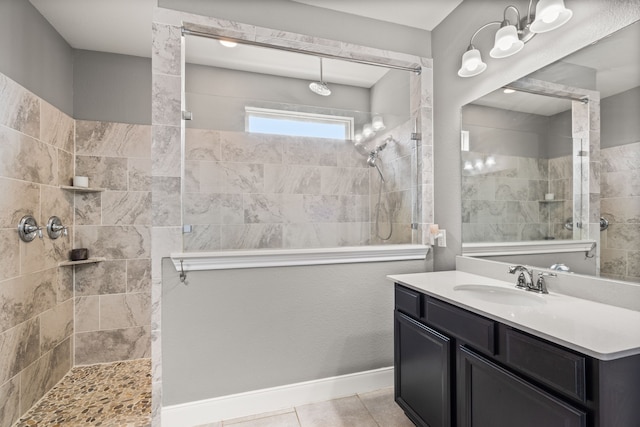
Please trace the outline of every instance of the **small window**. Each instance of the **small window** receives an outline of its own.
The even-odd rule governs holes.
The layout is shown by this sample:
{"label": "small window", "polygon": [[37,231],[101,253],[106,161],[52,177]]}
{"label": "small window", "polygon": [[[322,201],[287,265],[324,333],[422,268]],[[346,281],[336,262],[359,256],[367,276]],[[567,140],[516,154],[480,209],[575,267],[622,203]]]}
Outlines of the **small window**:
{"label": "small window", "polygon": [[320,114],[281,110],[266,109],[251,107],[245,107],[246,115],[246,131],[252,133],[260,133],[335,139],[349,140],[353,139],[353,131],[354,119],[351,117],[335,116]]}

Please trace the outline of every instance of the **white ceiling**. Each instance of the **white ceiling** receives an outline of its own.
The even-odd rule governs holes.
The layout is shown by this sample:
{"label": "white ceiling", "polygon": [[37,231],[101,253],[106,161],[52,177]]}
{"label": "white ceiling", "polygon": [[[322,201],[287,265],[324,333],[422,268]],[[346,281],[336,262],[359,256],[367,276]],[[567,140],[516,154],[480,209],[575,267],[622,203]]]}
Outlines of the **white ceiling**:
{"label": "white ceiling", "polygon": [[[153,10],[158,0],[29,0],[73,48],[145,57],[149,57],[151,52],[151,26]],[[236,49],[222,48],[217,42],[191,36],[187,40],[187,62],[192,63],[264,73],[311,80],[319,80],[319,63],[317,58],[293,53],[239,45]],[[453,10],[463,0],[395,0],[391,2],[386,0],[354,1],[350,2],[329,0],[295,0],[301,3],[414,27],[431,30]],[[336,60],[324,60],[324,81],[370,88],[387,72],[385,68],[369,66]]]}
{"label": "white ceiling", "polygon": [[461,0],[379,0],[357,1],[333,0],[291,0],[296,2],[356,15],[431,31],[463,1]]}

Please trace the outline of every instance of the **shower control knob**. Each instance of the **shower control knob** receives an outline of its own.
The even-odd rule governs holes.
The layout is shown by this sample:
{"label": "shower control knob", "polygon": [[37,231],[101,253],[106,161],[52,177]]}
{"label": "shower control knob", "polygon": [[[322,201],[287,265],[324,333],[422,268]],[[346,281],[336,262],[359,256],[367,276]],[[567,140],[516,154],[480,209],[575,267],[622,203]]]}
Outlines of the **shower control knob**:
{"label": "shower control knob", "polygon": [[67,236],[68,234],[67,227],[62,225],[60,218],[56,216],[53,216],[49,218],[47,225],[47,232],[48,236],[52,239],[57,239],[62,235]]}
{"label": "shower control knob", "polygon": [[42,227],[38,226],[35,219],[31,214],[23,216],[18,225],[18,233],[20,238],[25,242],[30,242],[34,240],[37,236],[42,239],[43,238]]}

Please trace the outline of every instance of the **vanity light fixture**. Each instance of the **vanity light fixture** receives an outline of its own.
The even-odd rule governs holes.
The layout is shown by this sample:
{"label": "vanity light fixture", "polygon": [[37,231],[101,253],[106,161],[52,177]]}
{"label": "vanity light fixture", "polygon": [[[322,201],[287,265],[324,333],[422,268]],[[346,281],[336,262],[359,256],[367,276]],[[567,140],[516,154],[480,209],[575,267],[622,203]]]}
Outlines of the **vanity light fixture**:
{"label": "vanity light fixture", "polygon": [[[472,77],[481,73],[487,68],[487,64],[482,61],[481,53],[473,44],[475,37],[484,29],[493,26],[500,26],[495,34],[494,45],[489,54],[493,58],[505,58],[518,53],[535,34],[551,31],[565,24],[572,16],[572,11],[566,8],[563,0],[538,0],[536,4],[535,13],[531,12],[534,0],[530,0],[526,16],[522,17],[518,9],[512,5],[507,6],[503,13],[503,20],[490,22],[479,27],[472,36],[468,47],[462,58],[462,65],[458,72],[459,77]],[[516,19],[513,23],[507,18],[508,11],[514,11]]]}

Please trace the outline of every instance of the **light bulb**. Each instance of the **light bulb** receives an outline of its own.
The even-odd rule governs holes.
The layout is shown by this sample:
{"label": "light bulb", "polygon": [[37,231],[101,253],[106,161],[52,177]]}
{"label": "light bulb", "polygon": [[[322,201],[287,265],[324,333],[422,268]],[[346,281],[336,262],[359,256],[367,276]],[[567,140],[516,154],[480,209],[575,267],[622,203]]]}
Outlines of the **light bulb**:
{"label": "light bulb", "polygon": [[488,156],[485,162],[485,165],[489,167],[494,166],[496,163],[495,158],[493,156]]}
{"label": "light bulb", "polygon": [[237,43],[232,41],[226,40],[219,40],[220,44],[226,47],[231,48],[236,47],[237,45]]}
{"label": "light bulb", "polygon": [[365,138],[367,138],[373,135],[374,133],[373,129],[371,124],[365,124],[363,127],[363,129],[362,133]]}
{"label": "light bulb", "polygon": [[356,133],[354,137],[354,140],[359,143],[360,142],[362,141],[363,137],[364,136],[360,133]]}
{"label": "light bulb", "polygon": [[484,168],[484,164],[482,160],[481,159],[477,159],[475,162],[475,168],[478,170],[482,170]]}
{"label": "light bulb", "polygon": [[481,56],[479,51],[472,46],[470,46],[468,50],[463,54],[462,59],[462,63],[461,67],[458,72],[459,77],[471,77],[477,75],[481,73],[486,69],[487,65],[482,62]]}
{"label": "light bulb", "polygon": [[473,167],[471,162],[469,161],[465,161],[464,166],[464,170],[469,171],[473,170]]}
{"label": "light bulb", "polygon": [[374,116],[372,120],[372,126],[375,131],[379,131],[385,129],[385,125],[382,117],[380,116]]}
{"label": "light bulb", "polygon": [[554,8],[546,9],[541,17],[542,21],[546,23],[551,23],[558,19],[560,12],[559,8]]}

